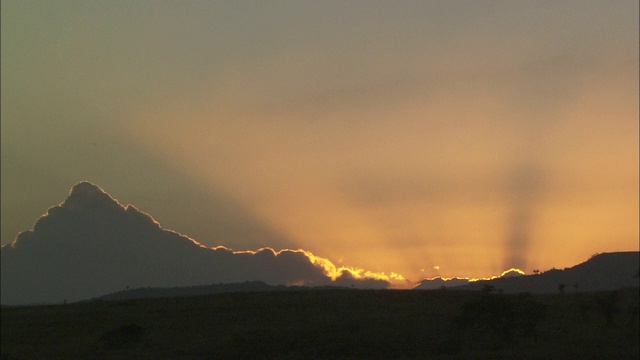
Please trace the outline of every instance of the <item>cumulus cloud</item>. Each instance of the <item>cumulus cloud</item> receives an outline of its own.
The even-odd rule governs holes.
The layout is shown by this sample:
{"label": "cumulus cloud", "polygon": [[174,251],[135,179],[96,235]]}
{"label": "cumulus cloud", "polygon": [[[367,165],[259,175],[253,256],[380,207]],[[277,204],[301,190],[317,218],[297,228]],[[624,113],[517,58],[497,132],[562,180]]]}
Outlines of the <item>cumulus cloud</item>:
{"label": "cumulus cloud", "polygon": [[300,249],[285,249],[277,251],[268,247],[250,251],[235,251],[222,246],[208,248],[186,236],[163,228],[149,215],[130,205],[124,206],[93,183],[83,182],[73,187],[67,200],[49,209],[35,224],[32,230],[21,233],[12,244],[3,247],[1,251],[2,304],[16,304],[71,301],[89,298],[131,287],[176,287],[260,280],[272,284],[319,286],[334,285],[364,288],[387,288],[391,278],[402,278],[396,274],[389,276],[360,269],[337,267],[329,260]]}
{"label": "cumulus cloud", "polygon": [[512,268],[510,269],[505,271],[500,275],[501,279],[503,277],[516,277],[525,275],[525,274],[522,270],[514,268]]}

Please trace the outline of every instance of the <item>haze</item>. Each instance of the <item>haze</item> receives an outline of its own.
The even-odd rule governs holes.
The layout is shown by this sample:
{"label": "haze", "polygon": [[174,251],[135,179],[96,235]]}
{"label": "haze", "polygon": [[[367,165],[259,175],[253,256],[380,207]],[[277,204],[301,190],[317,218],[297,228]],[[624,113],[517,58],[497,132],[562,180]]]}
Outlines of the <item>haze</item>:
{"label": "haze", "polygon": [[106,188],[110,194],[153,215],[166,228],[186,234],[205,245],[246,251],[262,247],[304,249],[341,265],[400,275],[413,281],[433,276],[488,277],[513,267],[527,271],[575,265],[597,252],[639,250],[638,1],[566,1],[285,1],[171,2],[149,1],[2,1],[1,18],[2,103],[1,116],[1,245],[9,244],[78,181],[87,180]]}

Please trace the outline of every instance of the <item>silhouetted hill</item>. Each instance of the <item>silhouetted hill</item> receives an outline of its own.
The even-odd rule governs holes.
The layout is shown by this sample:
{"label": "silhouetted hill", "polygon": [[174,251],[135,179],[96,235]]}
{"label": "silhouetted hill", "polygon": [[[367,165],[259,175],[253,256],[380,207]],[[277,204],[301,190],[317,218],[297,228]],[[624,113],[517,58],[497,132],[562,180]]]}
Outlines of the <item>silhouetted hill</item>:
{"label": "silhouetted hill", "polygon": [[466,285],[453,287],[462,290],[480,290],[487,285],[508,293],[528,292],[533,293],[554,293],[559,292],[561,286],[563,292],[583,292],[615,290],[640,286],[640,279],[637,272],[640,268],[640,252],[615,252],[598,254],[585,262],[563,270],[554,269],[538,274],[515,277],[506,277],[472,282]]}
{"label": "silhouetted hill", "polygon": [[181,297],[204,296],[225,293],[235,293],[287,291],[314,290],[326,290],[349,289],[344,287],[332,286],[325,286],[313,287],[299,286],[269,285],[261,281],[249,281],[240,283],[215,284],[209,285],[171,288],[145,288],[131,289],[120,291],[85,301],[118,301],[140,299]]}
{"label": "silhouetted hill", "polygon": [[288,287],[282,285],[274,286],[269,285],[261,281],[253,281],[249,282],[224,284],[217,284],[197,286],[170,288],[141,288],[124,290],[98,297],[90,300],[109,301],[131,300],[135,299],[154,298],[184,297],[209,295],[221,293],[250,292],[279,291],[288,289]]}
{"label": "silhouetted hill", "polygon": [[233,283],[249,281],[263,281],[269,284],[302,284],[312,286],[335,285],[373,288],[385,288],[389,282],[372,279],[355,279],[344,271],[334,282],[326,273],[325,262],[319,262],[310,254],[301,250],[284,250],[277,252],[269,248],[254,251],[234,252],[224,247],[208,248],[185,236],[162,228],[153,218],[130,205],[124,206],[94,184],[83,182],[74,186],[65,202],[49,209],[35,224],[32,230],[21,233],[12,244],[1,248],[1,304],[61,303],[65,301],[72,302],[99,296],[128,288],[196,286],[217,283]]}
{"label": "silhouetted hill", "polygon": [[440,277],[430,279],[426,279],[422,280],[418,286],[414,287],[414,290],[428,290],[439,289],[445,287],[453,287],[465,285],[469,283],[469,279],[459,278],[444,279]]}
{"label": "silhouetted hill", "polygon": [[[438,277],[434,278],[428,279],[423,279],[417,286],[412,289],[416,290],[428,290],[462,286],[470,283],[470,280],[467,278],[445,278]],[[525,275],[519,270],[511,269],[504,272],[500,277],[519,277]]]}

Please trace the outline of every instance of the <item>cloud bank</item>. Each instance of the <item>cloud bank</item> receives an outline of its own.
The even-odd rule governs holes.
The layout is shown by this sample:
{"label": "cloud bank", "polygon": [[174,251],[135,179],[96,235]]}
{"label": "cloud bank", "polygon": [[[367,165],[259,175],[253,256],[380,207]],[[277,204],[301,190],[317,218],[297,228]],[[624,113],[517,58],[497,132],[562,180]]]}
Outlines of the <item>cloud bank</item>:
{"label": "cloud bank", "polygon": [[398,281],[402,277],[395,274],[391,277],[384,274],[337,266],[327,259],[319,257],[305,250],[284,249],[279,251],[267,247],[252,251],[235,251],[221,246],[209,248],[186,236],[163,228],[150,216],[131,205],[124,206],[97,186],[88,182],[81,182],[73,187],[67,199],[59,205],[50,208],[35,224],[32,230],[19,234],[13,243],[1,248],[1,304],[52,303],[85,299],[132,287],[175,287],[261,280],[272,285],[335,285],[362,288],[387,288],[392,277]]}

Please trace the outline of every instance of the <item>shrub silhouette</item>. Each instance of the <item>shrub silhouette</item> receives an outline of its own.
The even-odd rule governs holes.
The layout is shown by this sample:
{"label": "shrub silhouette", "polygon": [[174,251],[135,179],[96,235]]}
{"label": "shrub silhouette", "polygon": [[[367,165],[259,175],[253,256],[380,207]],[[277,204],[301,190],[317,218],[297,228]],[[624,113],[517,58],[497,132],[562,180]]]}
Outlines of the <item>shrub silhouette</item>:
{"label": "shrub silhouette", "polygon": [[566,285],[567,284],[561,283],[559,284],[558,285],[558,289],[561,294],[564,294]]}

